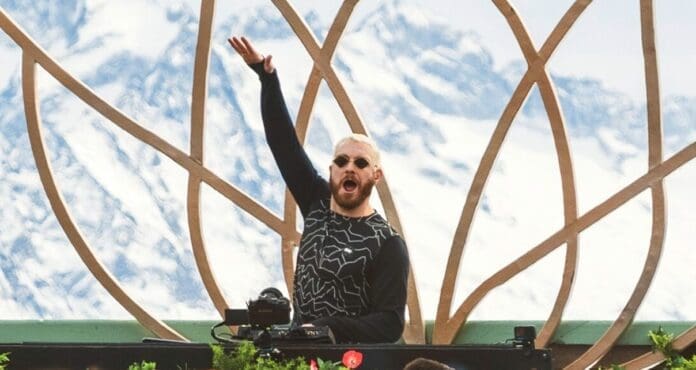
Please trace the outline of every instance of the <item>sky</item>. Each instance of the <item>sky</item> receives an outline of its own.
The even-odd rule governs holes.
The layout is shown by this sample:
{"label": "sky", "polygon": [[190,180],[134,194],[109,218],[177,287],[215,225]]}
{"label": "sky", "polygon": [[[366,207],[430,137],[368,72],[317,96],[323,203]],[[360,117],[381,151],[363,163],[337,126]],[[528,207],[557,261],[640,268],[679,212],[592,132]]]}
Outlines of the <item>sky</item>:
{"label": "sky", "polygon": [[[599,79],[610,89],[624,93],[636,101],[643,101],[645,94],[640,27],[639,0],[595,0],[590,4],[555,52],[548,64],[548,68],[553,74]],[[696,62],[696,49],[688,46],[696,36],[696,2],[689,0],[661,0],[654,2],[661,91],[663,96],[678,95],[695,96],[696,77],[691,68]],[[422,6],[423,10],[444,22],[465,32],[472,31],[479,35],[482,43],[492,55],[497,68],[502,68],[512,61],[522,61],[522,54],[505,20],[491,0],[401,0]],[[509,0],[519,13],[537,48],[541,46],[548,35],[573,2],[568,0]],[[299,14],[315,11],[326,25],[330,24],[340,5],[338,1],[301,0],[291,2]],[[261,5],[273,8],[273,3],[263,0],[249,0],[242,2],[216,1],[216,20],[225,19],[230,14]],[[347,29],[354,27],[383,2],[373,0],[359,1]],[[116,3],[99,0],[95,3],[114,8],[113,14],[123,14],[122,18],[133,17],[128,1]],[[148,32],[137,32],[138,37],[130,41],[155,45],[166,45],[156,39],[167,36]],[[197,14],[200,7],[200,0],[183,0]],[[13,70],[9,68],[0,71],[0,81],[4,81]],[[141,22],[119,22],[131,26],[150,27]],[[153,53],[157,53],[159,47],[152,47]],[[141,9],[141,14],[147,14],[148,9]]]}
{"label": "sky", "polygon": [[[644,94],[638,1],[614,0],[595,0],[561,45],[549,63],[549,69],[555,74],[596,78],[608,87],[624,93],[639,101]],[[693,48],[686,47],[696,28],[690,20],[696,13],[696,1],[660,0],[656,5],[658,21],[658,45],[663,95],[679,94],[695,96],[692,88],[694,79],[689,66],[695,65]],[[465,1],[448,1],[402,0],[421,4],[424,10],[439,17],[443,21],[466,32],[472,31],[478,33],[483,45],[492,53],[496,68],[502,69],[509,63],[521,59],[521,53],[505,21],[490,0]],[[114,37],[109,41],[136,45],[152,58],[162,53],[163,45],[169,45],[163,39],[175,34],[175,29],[169,29],[164,14],[149,14],[159,10],[156,6],[144,5],[140,2],[138,16],[132,16],[132,0],[119,2],[95,0],[91,6],[109,7],[110,11],[101,13],[132,20],[117,22],[119,27],[137,28],[138,32],[124,32],[125,37]],[[511,1],[517,8],[538,47],[571,3],[565,0]],[[629,293],[633,280],[615,286],[612,291],[606,288],[607,282],[593,278],[600,272],[611,269],[615,259],[605,259],[605,265],[580,262],[580,266],[592,266],[592,270],[579,270],[576,291],[589,293],[578,296],[594,298],[591,293],[605,288],[619,299],[618,308],[624,300],[620,295]],[[645,162],[637,159],[634,170],[620,180],[603,178],[592,181],[583,181],[581,186],[593,187],[580,198],[581,211],[594,206],[630,178],[632,173],[643,174]],[[292,1],[302,15],[313,9],[319,14],[325,24],[329,24],[338,7],[338,2],[316,1]],[[64,57],[60,46],[50,45],[51,51],[70,71],[80,75],[99,63],[94,59]],[[645,249],[648,226],[641,224],[640,233],[624,229],[609,242],[613,245],[625,244],[625,250],[637,245]],[[273,8],[272,2],[252,0],[243,3],[217,1],[217,20],[226,19],[228,15],[247,7],[262,5]],[[417,239],[415,245],[435,244],[427,229],[456,221],[460,207],[456,205],[452,217],[447,220],[433,218],[433,224],[422,224],[422,233],[417,232],[417,218],[410,222],[411,236],[419,234],[428,235],[421,244]],[[605,222],[605,229],[612,229],[637,218],[634,213],[646,202],[644,198]],[[364,0],[358,4],[348,28],[354,27],[382,2],[374,0]],[[534,206],[523,202],[535,198],[529,194],[516,194],[500,191],[503,195],[498,199],[501,205],[518,205],[524,210]],[[419,282],[434,285],[425,290],[433,293],[433,297],[426,297],[428,302],[435,302],[440,280],[424,266],[416,266],[423,277]],[[606,245],[606,236],[594,230],[583,234],[583,252]],[[472,240],[487,238],[490,245],[503,245],[507,242],[500,234],[493,238],[485,233],[496,225],[487,228],[480,217],[477,225]],[[690,235],[689,217],[674,217],[677,221],[670,221],[668,237]],[[606,172],[584,170],[597,165],[596,157],[577,161],[579,176]],[[438,211],[453,203],[449,193],[440,193],[431,209]],[[527,231],[539,225],[537,214],[515,229]],[[492,179],[487,187],[493,191],[506,188],[505,179]],[[88,31],[99,32],[100,25],[111,19],[93,19]],[[688,201],[683,201],[682,208],[670,207],[670,212],[679,211],[678,215],[689,215]],[[434,254],[444,261],[447,249],[436,252],[425,250],[423,256],[432,259]],[[528,171],[515,172],[520,181],[533,179],[543,175],[530,176]],[[540,230],[533,237],[525,236],[534,240],[547,236],[552,225]],[[629,265],[637,268],[644,254],[633,251],[629,257],[639,261]],[[443,233],[444,237],[436,243],[448,247],[451,234]],[[601,312],[605,300],[601,297],[594,305],[595,312]],[[413,178],[404,175],[401,182],[395,173],[393,183],[406,183]],[[674,194],[690,194],[687,188],[677,192],[669,192],[671,199],[678,199]],[[485,251],[471,251],[480,254],[480,260],[485,261],[491,258]],[[471,285],[478,280],[463,275],[460,279]],[[515,155],[508,162],[510,171],[526,168],[512,165]],[[475,267],[475,256],[467,256],[466,263]],[[669,258],[678,259],[679,253],[672,253],[662,266],[668,266]],[[694,183],[688,179],[674,182],[680,186]],[[535,183],[518,189],[542,189]],[[577,299],[577,306],[584,306],[590,299]],[[627,258],[618,251],[612,254],[625,262]],[[228,47],[223,40],[214,40],[219,43],[213,47]],[[190,6],[195,9],[200,5],[200,1],[190,1]],[[552,156],[543,156],[552,163],[547,166],[555,169]],[[484,148],[467,148],[479,155]],[[456,147],[441,152],[454,153],[462,148]],[[513,294],[516,290],[509,288],[499,294]],[[486,272],[477,271],[479,280],[486,277]],[[500,306],[494,297],[489,307]],[[131,21],[135,18],[146,18],[147,22]],[[524,136],[525,143],[534,140],[528,135]],[[307,73],[300,73],[298,79],[303,81]],[[150,28],[157,28],[160,32],[146,32]],[[292,48],[293,44],[275,48],[276,52],[283,47]],[[488,138],[481,135],[480,143],[485,143]],[[405,163],[412,158],[396,158]],[[557,253],[553,261],[558,262],[561,256]],[[683,307],[693,302],[680,302]],[[532,273],[545,274],[543,269]],[[604,311],[615,312],[612,306]],[[670,284],[670,280],[665,278],[664,285]],[[614,318],[605,314],[601,319]],[[510,199],[517,199],[521,203],[513,203]],[[456,196],[463,197],[463,192],[457,192]],[[672,243],[685,249],[686,245]],[[533,150],[525,156],[536,154]],[[549,196],[541,192],[537,196]],[[553,199],[561,199],[555,193]],[[657,274],[659,279],[666,274]],[[450,231],[455,226],[448,225]],[[487,312],[485,306],[480,311]],[[499,299],[504,302],[507,296]]]}
{"label": "sky", "polygon": [[[570,76],[595,78],[602,80],[609,88],[626,94],[635,100],[644,100],[645,93],[640,32],[640,17],[639,0],[595,0],[588,7],[556,51],[548,65],[550,72]],[[691,66],[696,65],[696,49],[688,47],[696,35],[696,2],[689,0],[662,0],[654,2],[657,42],[662,96],[677,95],[693,96],[696,83],[696,74],[691,73]],[[482,42],[492,54],[497,66],[502,67],[514,60],[521,60],[522,56],[518,46],[505,20],[491,0],[401,0],[421,5],[426,12],[463,31],[473,31],[480,35]],[[509,0],[520,15],[537,48],[541,46],[548,35],[573,2],[568,0]],[[337,13],[339,1],[302,0],[290,2],[300,14],[315,10],[328,25]],[[269,1],[250,0],[242,3],[232,2],[217,2],[216,13],[219,19],[240,9],[265,4],[272,7]],[[349,28],[376,8],[382,2],[364,0],[357,3]],[[193,9],[199,7],[199,1],[187,0]]]}

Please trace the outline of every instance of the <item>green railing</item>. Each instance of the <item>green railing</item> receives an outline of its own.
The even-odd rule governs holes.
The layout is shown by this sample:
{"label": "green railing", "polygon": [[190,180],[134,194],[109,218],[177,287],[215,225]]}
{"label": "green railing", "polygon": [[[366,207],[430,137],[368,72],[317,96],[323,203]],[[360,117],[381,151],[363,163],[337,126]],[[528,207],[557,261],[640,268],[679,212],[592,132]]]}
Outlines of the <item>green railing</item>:
{"label": "green railing", "polygon": [[[0,320],[0,344],[33,342],[64,343],[136,343],[147,337],[154,337],[154,334],[134,320]],[[543,325],[544,321],[470,321],[456,334],[454,344],[482,345],[503,343],[513,336],[513,327],[518,326],[535,326],[538,332]],[[596,342],[612,323],[611,321],[566,321],[561,323],[551,342],[552,345],[590,345]],[[648,331],[660,328],[670,333],[680,333],[693,326],[695,322],[659,321],[646,321],[642,322],[634,322],[619,338],[617,345],[649,345]],[[209,332],[215,321],[203,321],[165,320],[168,325],[183,334],[193,342],[202,343],[214,342]],[[426,321],[426,341],[431,344],[433,321]]]}

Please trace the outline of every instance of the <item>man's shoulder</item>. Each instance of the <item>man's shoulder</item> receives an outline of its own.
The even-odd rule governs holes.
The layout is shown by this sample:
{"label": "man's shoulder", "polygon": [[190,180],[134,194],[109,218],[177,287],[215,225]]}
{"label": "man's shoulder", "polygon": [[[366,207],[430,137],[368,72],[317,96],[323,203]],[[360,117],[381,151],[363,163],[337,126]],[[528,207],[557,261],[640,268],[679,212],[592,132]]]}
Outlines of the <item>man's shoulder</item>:
{"label": "man's shoulder", "polygon": [[369,220],[370,226],[377,231],[382,235],[385,241],[392,238],[396,238],[401,240],[403,243],[403,238],[397,230],[382,216],[378,213],[375,213]]}
{"label": "man's shoulder", "polygon": [[318,197],[309,204],[309,208],[305,219],[309,218],[314,219],[325,219],[328,212],[330,211],[329,206],[329,198],[322,197]]}

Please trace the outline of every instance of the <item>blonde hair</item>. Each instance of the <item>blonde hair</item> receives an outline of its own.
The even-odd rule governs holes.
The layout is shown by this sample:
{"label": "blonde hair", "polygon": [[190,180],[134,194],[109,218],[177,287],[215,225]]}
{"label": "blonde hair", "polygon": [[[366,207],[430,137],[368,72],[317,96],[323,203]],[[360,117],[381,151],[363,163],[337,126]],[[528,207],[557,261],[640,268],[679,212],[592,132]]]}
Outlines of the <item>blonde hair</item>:
{"label": "blonde hair", "polygon": [[363,134],[353,133],[341,139],[335,144],[334,149],[334,154],[336,154],[339,148],[349,141],[353,142],[362,143],[368,146],[370,150],[371,154],[373,160],[375,165],[380,166],[381,163],[380,154],[375,141],[369,137]]}

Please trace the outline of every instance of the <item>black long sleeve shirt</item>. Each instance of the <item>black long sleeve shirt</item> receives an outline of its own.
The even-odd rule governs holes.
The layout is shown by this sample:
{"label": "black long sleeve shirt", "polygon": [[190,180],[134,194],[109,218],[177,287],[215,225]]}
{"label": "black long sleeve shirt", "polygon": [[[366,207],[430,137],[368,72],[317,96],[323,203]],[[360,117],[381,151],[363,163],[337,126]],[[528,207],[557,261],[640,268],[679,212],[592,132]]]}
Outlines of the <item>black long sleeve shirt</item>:
{"label": "black long sleeve shirt", "polygon": [[318,174],[298,140],[282,94],[279,81],[276,73],[265,73],[262,62],[249,66],[258,74],[262,84],[261,93],[261,109],[266,137],[282,176],[300,208],[305,223],[297,258],[293,296],[294,324],[312,323],[317,326],[329,325],[338,343],[381,343],[398,341],[403,331],[409,266],[409,259],[404,241],[379,214],[375,213],[365,217],[347,217],[331,211],[329,206],[331,193],[327,181]]}

